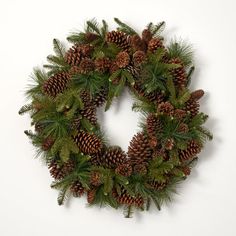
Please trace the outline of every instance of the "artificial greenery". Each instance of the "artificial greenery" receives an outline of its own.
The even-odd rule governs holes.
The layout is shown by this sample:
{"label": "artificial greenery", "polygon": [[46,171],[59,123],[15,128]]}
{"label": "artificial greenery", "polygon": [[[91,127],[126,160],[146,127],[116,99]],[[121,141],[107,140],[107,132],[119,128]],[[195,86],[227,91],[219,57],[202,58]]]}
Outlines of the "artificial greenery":
{"label": "artificial greenery", "polygon": [[[161,22],[157,24],[149,23],[140,36],[133,28],[115,18],[118,28],[113,31],[108,31],[108,24],[103,20],[101,26],[94,19],[87,21],[83,32],[70,33],[67,40],[74,45],[67,50],[63,44],[57,39],[53,40],[54,54],[47,57],[48,63],[44,65],[44,69],[35,68],[31,77],[31,84],[27,87],[26,96],[29,102],[20,109],[19,114],[29,113],[31,118],[34,131],[24,131],[37,149],[37,153],[46,163],[54,180],[51,187],[59,190],[58,202],[60,206],[71,194],[77,197],[86,194],[89,204],[102,206],[108,205],[116,209],[123,206],[126,217],[130,217],[135,209],[142,210],[148,210],[152,201],[159,211],[163,203],[170,201],[176,190],[177,185],[189,175],[198,155],[203,147],[206,141],[212,139],[212,135],[203,125],[209,116],[199,111],[199,100],[204,94],[203,90],[192,91],[188,88],[193,70],[193,54],[191,46],[183,41],[173,40],[165,47],[162,32],[166,22]],[[114,99],[118,99],[126,86],[134,98],[133,110],[142,114],[140,122],[140,132],[134,136],[126,154],[119,146],[111,147],[96,119],[96,109],[101,105],[106,112],[110,107]]]}

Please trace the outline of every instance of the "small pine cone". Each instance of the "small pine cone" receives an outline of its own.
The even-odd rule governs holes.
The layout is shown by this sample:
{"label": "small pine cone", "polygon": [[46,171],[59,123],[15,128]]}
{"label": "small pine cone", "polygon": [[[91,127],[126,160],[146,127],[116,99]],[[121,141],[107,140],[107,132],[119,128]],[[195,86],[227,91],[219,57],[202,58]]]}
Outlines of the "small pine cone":
{"label": "small pine cone", "polygon": [[83,103],[85,107],[90,105],[92,101],[91,96],[89,92],[85,90],[82,90],[80,93],[80,98],[81,98]]}
{"label": "small pine cone", "polygon": [[38,133],[42,133],[43,129],[44,129],[45,125],[39,122],[36,122],[34,128],[35,126],[35,131]]}
{"label": "small pine cone", "polygon": [[169,157],[165,149],[157,149],[155,150],[154,151],[152,157],[153,159],[158,158],[162,158],[164,161],[168,161],[169,159]]}
{"label": "small pine cone", "polygon": [[91,185],[96,186],[102,185],[101,184],[101,176],[99,172],[93,171],[92,173],[91,171],[90,181]]}
{"label": "small pine cone", "polygon": [[188,144],[186,150],[181,150],[179,154],[180,160],[183,161],[189,160],[193,158],[199,153],[200,153],[202,146],[201,144],[194,140],[191,140]]}
{"label": "small pine cone", "polygon": [[193,99],[190,98],[185,104],[185,111],[191,115],[191,117],[193,117],[198,114],[200,105],[199,106],[199,102],[197,100]]}
{"label": "small pine cone", "polygon": [[172,150],[174,146],[175,142],[174,143],[174,139],[170,138],[166,140],[165,145],[165,149],[168,150]]}
{"label": "small pine cone", "polygon": [[43,108],[42,104],[36,101],[33,101],[32,104],[33,109],[37,111],[37,112],[41,110]]}
{"label": "small pine cone", "polygon": [[154,113],[150,113],[147,118],[146,123],[148,136],[150,137],[154,137],[156,136],[156,132],[157,124],[158,120]]}
{"label": "small pine cone", "polygon": [[71,129],[79,130],[82,118],[83,117],[79,116],[75,118],[74,118],[72,122],[70,128],[71,126]]}
{"label": "small pine cone", "polygon": [[156,101],[157,105],[163,102],[165,97],[163,93],[161,92],[157,92],[156,95]]}
{"label": "small pine cone", "polygon": [[129,195],[125,189],[122,189],[121,192],[121,194],[116,197],[117,202],[120,204],[122,204],[130,206],[132,205],[138,207],[142,207],[144,203],[144,201],[142,197],[140,196],[133,196]]}
{"label": "small pine cone", "polygon": [[106,168],[108,168],[113,169],[122,164],[126,162],[127,160],[127,158],[125,152],[119,147],[111,147],[105,151],[104,155],[101,156],[101,164]]}
{"label": "small pine cone", "polygon": [[119,47],[125,51],[129,51],[130,50],[130,46],[129,39],[128,35],[123,32],[119,31],[110,31],[112,32],[108,32],[106,36],[106,41],[109,43],[113,43],[117,45]]}
{"label": "small pine cone", "polygon": [[59,180],[63,178],[65,177],[63,176],[65,176],[63,171],[62,170],[62,166],[57,163],[56,161],[52,161],[49,165],[48,167],[50,174],[55,180]]}
{"label": "small pine cone", "polygon": [[181,88],[181,89],[186,87],[187,81],[187,76],[184,66],[182,62],[179,58],[173,58],[168,62],[171,64],[177,64],[181,66],[179,67],[171,70],[171,74],[174,78],[174,82],[177,87]]}
{"label": "small pine cone", "polygon": [[167,101],[168,102],[163,102],[158,105],[158,111],[163,114],[168,115],[172,115],[173,113],[174,108],[172,104],[171,103]]}
{"label": "small pine cone", "polygon": [[79,64],[81,60],[81,54],[79,45],[75,45],[73,46],[69,49],[65,55],[65,59],[66,63],[72,66],[74,66],[79,65]]}
{"label": "small pine cone", "polygon": [[97,123],[96,111],[96,107],[91,105],[92,106],[88,106],[84,108],[84,109],[80,111],[81,116],[87,119],[92,125],[96,125]]}
{"label": "small pine cone", "polygon": [[151,181],[147,183],[148,187],[152,189],[158,191],[156,190],[161,190],[165,187],[167,183],[166,182],[162,183],[161,183],[157,181],[153,181],[155,180]]}
{"label": "small pine cone", "polygon": [[145,47],[146,47],[144,42],[142,40],[140,36],[136,34],[134,36],[133,34],[130,38],[130,43],[134,51],[139,51],[137,50],[145,51]]}
{"label": "small pine cone", "polygon": [[118,53],[116,57],[116,63],[119,68],[123,68],[127,67],[130,61],[130,57],[128,53],[126,51],[122,51]]}
{"label": "small pine cone", "polygon": [[94,70],[94,63],[91,59],[87,58],[83,58],[85,59],[82,59],[80,64],[79,67],[79,73],[82,74],[87,74],[92,71]]}
{"label": "small pine cone", "polygon": [[173,114],[174,116],[175,117],[180,120],[184,118],[186,115],[187,114],[185,110],[179,109],[175,109]]}
{"label": "small pine cone", "polygon": [[85,190],[81,182],[80,181],[76,181],[71,185],[70,190],[74,197],[79,197],[83,195],[85,191]]}
{"label": "small pine cone", "polygon": [[118,70],[119,70],[119,68],[116,63],[116,61],[115,61],[111,62],[111,64],[109,70],[110,74],[112,74]]}
{"label": "small pine cone", "polygon": [[50,137],[48,137],[43,141],[42,145],[42,149],[45,151],[49,150],[52,146],[54,143],[54,139],[53,138],[49,136]]}
{"label": "small pine cone", "polygon": [[138,165],[134,165],[133,170],[133,171],[135,174],[146,175],[147,173],[147,168],[145,164],[136,164]]}
{"label": "small pine cone", "polygon": [[144,29],[142,33],[142,40],[148,44],[149,42],[152,38],[152,34],[150,30],[146,29]]}
{"label": "small pine cone", "polygon": [[71,160],[68,160],[67,162],[63,164],[62,169],[62,171],[64,175],[64,177],[72,172],[75,168],[75,162]]}
{"label": "small pine cone", "polygon": [[132,139],[128,148],[128,156],[131,164],[140,164],[144,163],[149,159],[151,158],[152,153],[151,148],[150,148],[148,139],[144,133],[140,133],[137,133]]}
{"label": "small pine cone", "polygon": [[191,93],[191,97],[189,98],[196,100],[198,100],[204,96],[204,91],[200,89],[198,90],[197,90]]}
{"label": "small pine cone", "polygon": [[148,50],[153,53],[159,48],[164,48],[162,40],[158,38],[154,38],[150,40],[148,44]]}
{"label": "small pine cone", "polygon": [[140,83],[136,82],[133,87],[136,92],[141,96],[144,97],[151,102],[154,102],[156,99],[156,93],[152,92],[153,93],[145,93],[145,89],[143,89]]}
{"label": "small pine cone", "polygon": [[79,66],[71,66],[71,68],[69,70],[69,74],[72,76],[80,73],[80,69]]}
{"label": "small pine cone", "polygon": [[146,56],[145,52],[144,52],[140,50],[136,51],[133,55],[133,62],[135,65],[139,65],[145,62],[146,58]]}
{"label": "small pine cone", "polygon": [[84,131],[80,131],[73,137],[75,142],[83,153],[88,154],[94,154],[100,152],[102,148],[102,142],[95,134],[91,134]]}
{"label": "small pine cone", "polygon": [[180,123],[177,131],[181,133],[187,133],[189,130],[189,128],[187,124],[185,123]]}
{"label": "small pine cone", "polygon": [[88,43],[90,43],[98,39],[100,37],[96,34],[92,33],[89,32],[85,34],[85,41]]}
{"label": "small pine cone", "polygon": [[43,92],[47,95],[54,98],[60,93],[62,93],[67,87],[68,81],[69,83],[70,76],[69,74],[65,72],[60,72],[62,73],[58,73],[52,76],[44,82],[43,87]]}
{"label": "small pine cone", "polygon": [[115,170],[116,174],[117,174],[127,177],[131,175],[132,173],[132,168],[130,164],[126,163],[120,165],[119,164]]}
{"label": "small pine cone", "polygon": [[134,65],[128,65],[126,68],[126,69],[134,78],[138,78],[140,74],[140,68]]}
{"label": "small pine cone", "polygon": [[109,58],[105,57],[101,58],[97,58],[95,61],[95,67],[98,72],[103,73],[104,73],[109,70],[109,69],[111,65],[111,60]]}
{"label": "small pine cone", "polygon": [[87,193],[87,202],[90,204],[92,204],[94,201],[96,194],[97,189],[95,188],[88,190]]}
{"label": "small pine cone", "polygon": [[149,144],[151,148],[155,148],[158,144],[158,141],[156,137],[151,137],[149,140]]}
{"label": "small pine cone", "polygon": [[79,49],[81,53],[82,57],[90,57],[93,50],[93,46],[92,46],[89,44],[81,44],[83,45],[79,45]]}
{"label": "small pine cone", "polygon": [[181,168],[182,173],[183,172],[185,176],[187,176],[191,174],[191,168],[188,166],[184,166],[182,167]]}
{"label": "small pine cone", "polygon": [[93,100],[93,104],[97,107],[99,107],[103,105],[106,101],[107,99],[108,93],[107,89],[101,89],[100,92],[96,93]]}

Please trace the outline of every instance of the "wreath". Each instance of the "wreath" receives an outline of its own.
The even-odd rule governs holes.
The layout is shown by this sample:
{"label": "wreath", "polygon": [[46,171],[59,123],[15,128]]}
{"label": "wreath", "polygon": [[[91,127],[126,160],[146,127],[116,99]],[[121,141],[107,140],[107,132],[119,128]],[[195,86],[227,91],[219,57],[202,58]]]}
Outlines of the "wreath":
{"label": "wreath", "polygon": [[[192,61],[192,47],[182,40],[172,40],[165,47],[162,33],[165,23],[161,22],[157,24],[149,23],[140,36],[136,31],[115,17],[118,26],[116,30],[108,31],[108,25],[104,20],[100,25],[94,20],[86,21],[85,31],[72,33],[67,39],[72,45],[67,51],[62,43],[54,38],[53,45],[55,54],[47,56],[48,64],[44,64],[44,69],[35,68],[32,77],[32,82],[27,89],[26,96],[31,101],[20,109],[19,114],[30,113],[34,131],[28,130],[24,132],[31,140],[37,151],[47,165],[50,173],[54,180],[51,187],[59,190],[58,202],[60,206],[70,194],[76,197],[86,195],[88,204],[93,205],[108,205],[116,209],[123,206],[126,217],[130,216],[134,209],[148,210],[152,201],[160,211],[162,204],[169,201],[176,189],[176,185],[187,178],[205,142],[212,139],[212,135],[203,125],[207,119],[207,115],[199,111],[199,100],[204,94],[203,90],[190,91],[188,87],[194,69]],[[118,99],[126,86],[134,97],[133,110],[142,114],[139,131],[130,142],[127,154],[118,146],[111,146],[97,120],[96,113],[98,106],[108,111],[114,99]]]}

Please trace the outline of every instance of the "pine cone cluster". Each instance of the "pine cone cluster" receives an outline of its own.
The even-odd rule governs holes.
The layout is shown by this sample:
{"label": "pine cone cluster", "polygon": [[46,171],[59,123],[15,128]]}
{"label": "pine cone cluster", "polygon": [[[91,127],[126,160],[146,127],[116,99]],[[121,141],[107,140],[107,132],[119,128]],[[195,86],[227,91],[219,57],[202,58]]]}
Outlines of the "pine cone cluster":
{"label": "pine cone cluster", "polygon": [[52,76],[47,80],[44,82],[43,87],[43,92],[47,95],[54,98],[60,93],[63,93],[65,89],[66,90],[68,83],[70,79],[70,75],[69,74],[65,72],[60,72],[62,73],[58,73]]}
{"label": "pine cone cluster", "polygon": [[86,154],[91,154],[98,153],[102,148],[102,142],[95,134],[91,134],[81,130],[81,131],[78,132],[73,138],[75,142],[78,146],[81,151]]}

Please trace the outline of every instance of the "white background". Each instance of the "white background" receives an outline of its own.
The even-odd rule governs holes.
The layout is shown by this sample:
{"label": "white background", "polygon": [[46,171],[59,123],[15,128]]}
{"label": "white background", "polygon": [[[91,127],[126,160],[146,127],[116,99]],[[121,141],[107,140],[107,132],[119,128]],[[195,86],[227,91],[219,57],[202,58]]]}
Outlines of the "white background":
{"label": "white background", "polygon": [[[1,149],[0,160],[0,236],[93,235],[119,235],[206,236],[236,236],[236,211],[236,162],[235,145],[236,129],[235,125],[236,75],[236,31],[236,5],[234,0],[177,0],[137,0],[133,1],[123,0],[112,1],[98,0],[77,1],[70,0],[64,1],[0,0],[0,70],[0,145]],[[64,206],[58,206],[56,201],[57,191],[50,189],[51,179],[45,166],[38,160],[33,158],[34,151],[23,131],[29,128],[30,120],[28,116],[21,117],[17,115],[18,110],[25,102],[23,94],[33,67],[42,65],[45,61],[45,57],[52,52],[52,41],[54,37],[64,40],[69,32],[77,28],[82,29],[85,20],[95,17],[99,20],[106,19],[110,25],[114,26],[112,19],[114,15],[141,31],[150,20],[156,22],[165,20],[167,24],[165,34],[168,38],[176,35],[188,40],[193,44],[196,52],[196,71],[192,85],[193,89],[202,88],[206,91],[206,95],[202,100],[202,110],[211,116],[206,126],[214,132],[214,141],[207,144],[205,150],[201,153],[199,162],[189,179],[182,184],[172,204],[163,207],[162,211],[158,212],[154,208],[149,212],[135,214],[132,219],[123,218],[122,212],[110,209],[88,208],[84,199],[72,199]],[[114,105],[110,113],[104,115],[104,125],[112,142],[119,144],[126,150],[131,137],[137,130],[137,115],[131,112],[131,99],[127,97],[118,104]]]}

